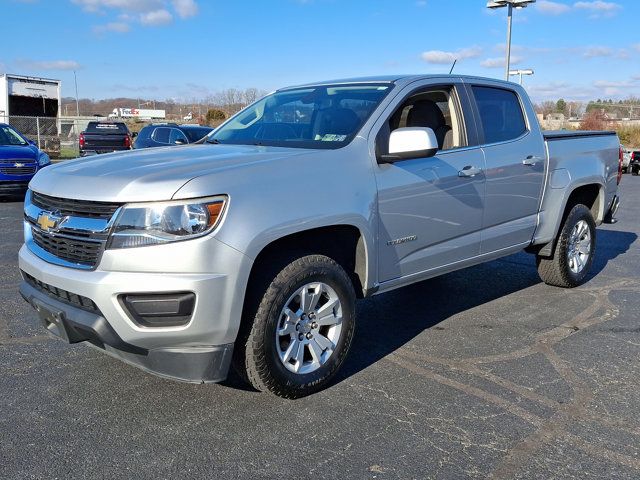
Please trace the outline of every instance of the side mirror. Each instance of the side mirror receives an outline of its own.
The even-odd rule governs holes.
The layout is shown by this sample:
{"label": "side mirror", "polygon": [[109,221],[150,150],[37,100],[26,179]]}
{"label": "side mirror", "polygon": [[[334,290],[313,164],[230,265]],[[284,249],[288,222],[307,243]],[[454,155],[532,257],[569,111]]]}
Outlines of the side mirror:
{"label": "side mirror", "polygon": [[30,145],[35,146],[36,146],[36,142],[30,139],[27,140]]}
{"label": "side mirror", "polygon": [[185,140],[180,139],[176,139],[174,143],[177,145],[183,145],[187,143],[187,142],[183,141]]}
{"label": "side mirror", "polygon": [[409,127],[405,128],[399,128],[391,132],[389,139],[389,154],[379,155],[378,163],[393,163],[397,161],[409,159],[431,157],[435,155],[438,150],[438,143],[434,132],[431,128],[415,127]]}
{"label": "side mirror", "polygon": [[138,132],[132,132],[131,135],[132,138],[136,138],[138,136]]}

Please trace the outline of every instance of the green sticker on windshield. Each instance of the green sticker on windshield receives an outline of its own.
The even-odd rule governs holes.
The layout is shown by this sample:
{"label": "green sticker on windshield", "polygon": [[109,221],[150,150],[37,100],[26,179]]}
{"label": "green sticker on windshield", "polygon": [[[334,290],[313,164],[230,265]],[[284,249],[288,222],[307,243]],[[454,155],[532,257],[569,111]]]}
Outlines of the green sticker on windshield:
{"label": "green sticker on windshield", "polygon": [[319,141],[325,141],[338,142],[345,141],[348,135],[328,134],[322,135],[322,136],[318,134],[318,135],[315,136],[314,140]]}

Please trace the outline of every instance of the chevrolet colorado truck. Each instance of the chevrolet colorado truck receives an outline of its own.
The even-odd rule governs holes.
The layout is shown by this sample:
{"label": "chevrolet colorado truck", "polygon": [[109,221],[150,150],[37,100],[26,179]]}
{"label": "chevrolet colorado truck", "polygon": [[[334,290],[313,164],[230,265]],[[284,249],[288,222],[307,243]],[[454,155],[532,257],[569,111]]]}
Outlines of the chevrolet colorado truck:
{"label": "chevrolet colorado truck", "polygon": [[614,132],[542,132],[524,89],[510,82],[455,76],[380,77],[324,82],[279,90],[250,105],[209,134],[201,144],[111,154],[59,164],[39,172],[31,182],[24,205],[24,244],[19,253],[22,296],[35,308],[45,329],[71,343],[86,342],[123,361],[164,377],[195,383],[224,381],[231,366],[255,388],[287,398],[301,397],[325,388],[344,362],[354,335],[356,300],[524,250],[536,255],[540,277],[550,285],[573,288],[586,280],[595,255],[597,224],[615,221],[621,166],[620,143]]}

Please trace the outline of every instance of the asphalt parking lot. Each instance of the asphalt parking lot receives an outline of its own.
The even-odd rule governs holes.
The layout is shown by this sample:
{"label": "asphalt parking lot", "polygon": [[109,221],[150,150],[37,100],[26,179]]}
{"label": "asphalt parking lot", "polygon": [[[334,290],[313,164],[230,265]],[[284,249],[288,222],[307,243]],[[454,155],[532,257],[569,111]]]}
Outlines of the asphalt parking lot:
{"label": "asphalt parking lot", "polygon": [[21,243],[21,202],[0,202],[0,478],[380,478],[542,478],[640,478],[640,240],[640,178],[625,175],[621,189],[623,201],[618,224],[600,227],[594,275],[586,285],[571,291],[546,286],[538,279],[533,257],[523,253],[435,279],[361,302],[355,344],[340,378],[327,391],[301,400],[287,401],[238,387],[233,381],[225,385],[186,385],[156,378],[83,345],[67,345],[45,334],[30,307],[18,295],[17,253]]}

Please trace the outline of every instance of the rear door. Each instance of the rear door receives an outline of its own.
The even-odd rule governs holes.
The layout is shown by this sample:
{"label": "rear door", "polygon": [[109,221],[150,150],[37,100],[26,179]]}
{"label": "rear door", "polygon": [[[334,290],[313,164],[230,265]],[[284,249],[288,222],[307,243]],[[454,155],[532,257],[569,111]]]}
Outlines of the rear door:
{"label": "rear door", "polygon": [[[379,228],[378,279],[383,282],[421,273],[477,256],[480,248],[480,234],[484,205],[484,158],[475,138],[472,112],[462,84],[447,78],[448,83],[420,82],[406,88],[390,106],[373,129],[377,133],[376,148],[381,154],[388,150],[388,136],[394,128],[411,127],[428,127],[438,131],[440,149],[434,157],[410,159],[374,166],[378,189]],[[459,173],[471,168],[478,172],[472,176]]]}
{"label": "rear door", "polygon": [[532,239],[536,226],[545,173],[546,153],[543,140],[538,129],[531,126],[528,120],[534,112],[527,115],[525,105],[519,93],[502,85],[472,84],[469,89],[470,95],[474,100],[478,128],[486,163],[486,193],[481,252],[486,253],[527,244]]}

